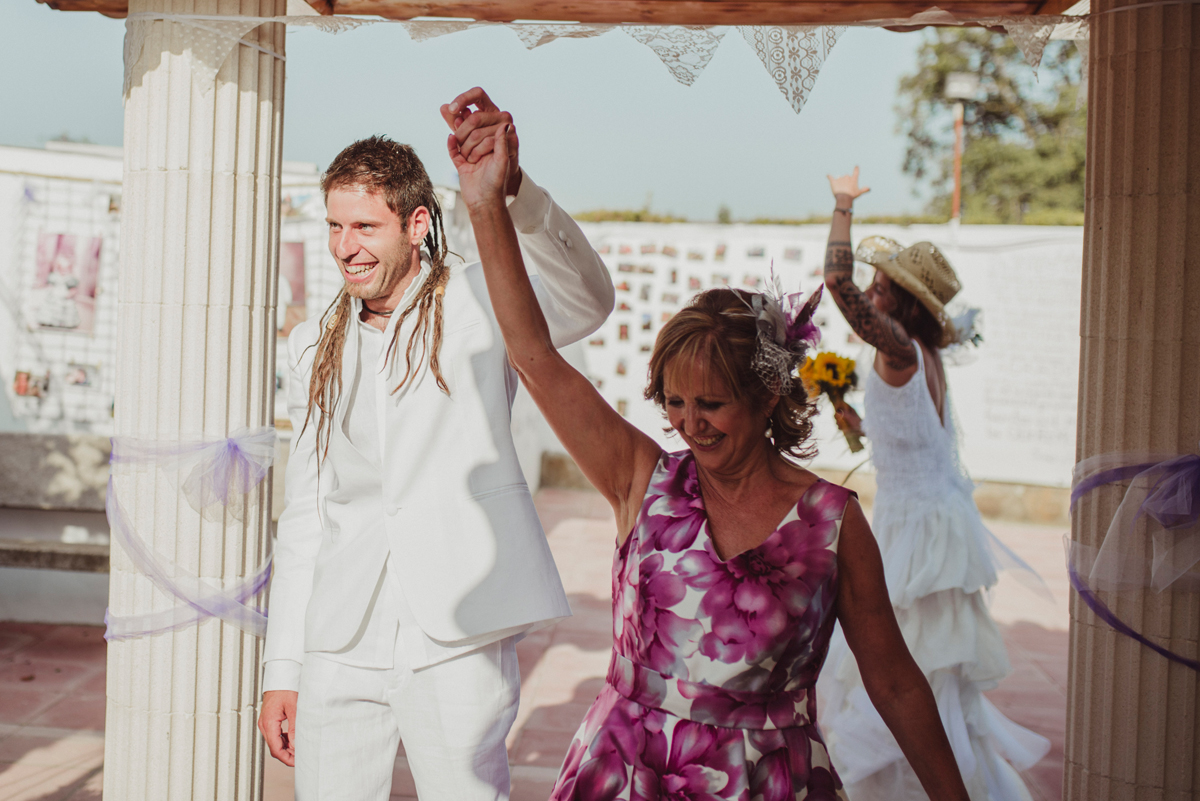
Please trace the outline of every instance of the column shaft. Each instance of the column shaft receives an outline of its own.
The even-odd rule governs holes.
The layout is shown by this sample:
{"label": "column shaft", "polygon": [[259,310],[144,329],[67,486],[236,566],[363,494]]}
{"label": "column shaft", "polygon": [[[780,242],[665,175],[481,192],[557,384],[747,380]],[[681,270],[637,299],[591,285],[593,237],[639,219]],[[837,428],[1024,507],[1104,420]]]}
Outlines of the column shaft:
{"label": "column shaft", "polygon": [[[116,435],[166,441],[221,438],[242,427],[273,424],[275,318],[284,69],[281,59],[238,44],[207,86],[194,78],[191,58],[192,34],[174,22],[151,23],[126,104],[124,174],[115,418]],[[261,641],[237,628],[212,619],[179,631],[109,644],[104,795],[113,799],[260,799],[264,747],[256,731]],[[219,584],[251,574],[269,554],[270,478],[252,492],[243,519],[203,520],[164,474],[148,470],[115,478],[118,497],[136,534],[183,569]],[[159,612],[178,603],[149,582],[114,543],[111,570],[110,609],[119,615]],[[272,16],[286,13],[286,0],[130,0],[129,12]],[[285,27],[267,23],[245,37],[282,55]]]}
{"label": "column shaft", "polygon": [[[1077,458],[1121,451],[1195,452],[1200,435],[1200,57],[1193,45],[1200,39],[1200,8],[1176,5],[1098,14],[1091,23],[1087,195],[1081,325],[1081,354]],[[1200,719],[1197,715],[1198,675],[1111,629],[1074,596],[1072,602],[1064,798],[1079,801],[1110,799],[1193,799],[1200,791]],[[1147,590],[1100,595],[1126,623],[1172,650],[1197,658],[1200,633],[1200,594],[1175,590],[1161,593]],[[1073,540],[1098,547],[1128,484],[1097,489],[1080,502],[1073,520]],[[1134,0],[1093,0],[1093,13],[1132,4]],[[1151,555],[1150,537],[1144,537],[1146,558]]]}

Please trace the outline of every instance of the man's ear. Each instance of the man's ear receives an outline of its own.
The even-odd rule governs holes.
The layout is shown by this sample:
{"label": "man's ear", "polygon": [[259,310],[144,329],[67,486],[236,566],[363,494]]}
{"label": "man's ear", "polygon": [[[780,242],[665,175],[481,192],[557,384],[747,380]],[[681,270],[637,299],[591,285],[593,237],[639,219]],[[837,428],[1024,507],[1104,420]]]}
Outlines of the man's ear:
{"label": "man's ear", "polygon": [[420,206],[410,214],[407,223],[407,231],[409,235],[411,245],[420,246],[429,232],[431,225],[431,216],[429,211],[425,206]]}

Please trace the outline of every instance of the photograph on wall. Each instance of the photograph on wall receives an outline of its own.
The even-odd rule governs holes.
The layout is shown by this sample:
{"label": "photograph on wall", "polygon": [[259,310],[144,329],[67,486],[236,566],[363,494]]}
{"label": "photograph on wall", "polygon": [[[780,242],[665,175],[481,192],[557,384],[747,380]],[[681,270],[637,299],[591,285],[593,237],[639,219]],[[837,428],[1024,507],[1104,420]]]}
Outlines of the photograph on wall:
{"label": "photograph on wall", "polygon": [[89,334],[94,330],[96,288],[99,269],[102,238],[43,232],[39,235],[36,254],[36,269],[30,299],[31,321],[39,327]]}
{"label": "photograph on wall", "polygon": [[99,385],[99,369],[97,365],[70,363],[67,367],[64,377],[64,383],[71,386],[77,386],[90,387]]}
{"label": "photograph on wall", "polygon": [[280,247],[277,322],[281,336],[288,336],[295,325],[304,320],[306,315],[305,259],[304,242],[283,242]]}

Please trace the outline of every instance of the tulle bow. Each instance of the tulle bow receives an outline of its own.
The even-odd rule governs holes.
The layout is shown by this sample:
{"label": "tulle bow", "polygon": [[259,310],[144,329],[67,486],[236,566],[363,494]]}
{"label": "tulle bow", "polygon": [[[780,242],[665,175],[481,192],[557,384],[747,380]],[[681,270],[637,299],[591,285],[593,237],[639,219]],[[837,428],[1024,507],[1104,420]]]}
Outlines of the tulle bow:
{"label": "tulle bow", "polygon": [[[117,497],[114,475],[109,478],[106,507],[112,534],[139,572],[148,577],[158,589],[180,602],[173,608],[150,614],[121,616],[106,612],[106,640],[122,640],[172,631],[215,617],[257,636],[265,635],[266,615],[249,602],[265,588],[273,569],[270,557],[248,576],[233,581],[230,586],[217,586],[213,580],[196,576],[153,549],[144,538],[137,535]],[[246,495],[264,479],[274,459],[275,433],[272,427],[239,430],[226,439],[190,442],[163,442],[114,436],[111,462],[115,473],[139,465],[161,470],[174,478],[193,509],[209,519],[219,519],[228,513],[240,520],[244,514]]]}

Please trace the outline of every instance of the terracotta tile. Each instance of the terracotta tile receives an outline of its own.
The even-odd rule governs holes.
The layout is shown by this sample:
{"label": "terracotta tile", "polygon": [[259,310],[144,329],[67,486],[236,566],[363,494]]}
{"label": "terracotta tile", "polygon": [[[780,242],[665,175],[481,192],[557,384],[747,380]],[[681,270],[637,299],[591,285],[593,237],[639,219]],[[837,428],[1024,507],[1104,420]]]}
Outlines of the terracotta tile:
{"label": "terracotta tile", "polygon": [[95,769],[94,765],[74,766],[56,765],[52,766],[40,765],[13,764],[6,767],[0,774],[0,797],[8,801],[64,801],[77,791],[80,785]]}
{"label": "terracotta tile", "polygon": [[1032,656],[1047,657],[1066,660],[1069,644],[1069,632],[1051,630],[1022,621],[1002,628],[1002,632],[1006,643],[1015,644]]}
{"label": "terracotta tile", "polygon": [[71,694],[29,720],[32,725],[73,729],[104,730],[106,706],[105,696],[84,696]]}
{"label": "terracotta tile", "polygon": [[107,645],[103,638],[103,628],[87,626],[56,626],[52,632],[44,639],[23,649],[22,653],[33,658],[49,659],[101,665],[105,663]]}
{"label": "terracotta tile", "polygon": [[63,691],[74,686],[86,675],[90,673],[89,669],[81,665],[53,660],[27,658],[23,655],[12,661],[0,661],[0,687],[18,686],[24,688]]}
{"label": "terracotta tile", "polygon": [[62,697],[60,693],[52,691],[28,689],[18,689],[10,686],[0,685],[0,723],[25,723],[37,713]]}
{"label": "terracotta tile", "polygon": [[19,632],[11,631],[0,628],[0,655],[6,655],[25,647],[35,642],[35,638],[31,635]]}
{"label": "terracotta tile", "polygon": [[1010,710],[1011,714],[1005,713],[1013,721],[1049,739],[1053,742],[1065,742],[1066,719],[1064,707],[1041,709],[1034,707],[1021,707]]}
{"label": "terracotta tile", "polygon": [[104,750],[104,737],[93,735],[81,735],[62,738],[53,738],[25,736],[19,731],[0,742],[0,763],[18,762],[22,764],[37,765],[98,764],[103,760]]}
{"label": "terracotta tile", "polygon": [[107,691],[106,676],[106,671],[104,667],[100,667],[88,678],[83,679],[79,684],[72,688],[71,692],[76,692],[81,694],[96,695],[105,695]]}
{"label": "terracotta tile", "polygon": [[553,790],[555,779],[529,778],[513,776],[511,792],[510,801],[546,801]]}
{"label": "terracotta tile", "polygon": [[264,763],[263,786],[263,794],[262,801],[294,801],[294,769],[285,765],[276,759],[268,755]]}
{"label": "terracotta tile", "polygon": [[1038,788],[1044,796],[1052,801],[1060,801],[1062,792],[1063,766],[1061,761],[1056,764],[1048,764],[1044,761],[1022,773],[1028,783]]}
{"label": "terracotta tile", "polygon": [[1035,658],[1032,663],[1047,676],[1049,681],[1066,693],[1068,685],[1069,676],[1067,655],[1065,653],[1060,659]]}
{"label": "terracotta tile", "polygon": [[561,766],[571,739],[570,736],[558,731],[527,730],[522,732],[515,749],[510,758],[514,765],[531,765],[554,768]]}
{"label": "terracotta tile", "polygon": [[533,710],[523,727],[523,731],[539,730],[549,732],[558,732],[565,735],[569,739],[579,727],[586,713],[590,707],[590,703],[571,703],[554,706],[540,707]]}
{"label": "terracotta tile", "polygon": [[1065,717],[1066,703],[1066,695],[1058,688],[1046,682],[1040,685],[1034,684],[1003,684],[995,690],[986,693],[987,698],[1008,717],[1018,710],[1031,707],[1038,708],[1053,708],[1060,709]]}
{"label": "terracotta tile", "polygon": [[73,793],[66,797],[66,801],[101,801],[103,788],[103,771],[101,770],[91,776]]}
{"label": "terracotta tile", "polygon": [[416,791],[415,784],[410,771],[405,760],[400,760],[397,764],[393,772],[393,776],[391,792],[392,797],[416,797]]}
{"label": "terracotta tile", "polygon": [[6,621],[0,623],[0,631],[9,632],[28,635],[39,640],[49,635],[55,627],[53,624],[34,623]]}

